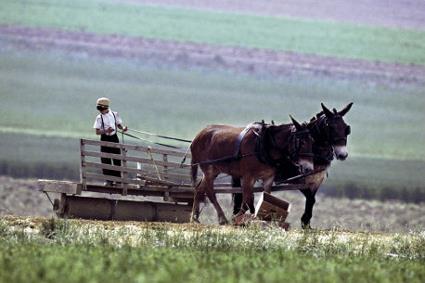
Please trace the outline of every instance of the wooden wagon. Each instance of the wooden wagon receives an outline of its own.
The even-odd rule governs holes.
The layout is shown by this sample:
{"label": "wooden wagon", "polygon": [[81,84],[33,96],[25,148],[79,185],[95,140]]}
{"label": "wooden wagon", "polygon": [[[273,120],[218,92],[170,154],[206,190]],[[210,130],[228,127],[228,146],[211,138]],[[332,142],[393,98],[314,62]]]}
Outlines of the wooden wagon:
{"label": "wooden wagon", "polygon": [[[49,180],[38,180],[39,189],[49,197],[52,193],[58,196],[52,203],[55,212],[59,217],[108,220],[161,221],[182,223],[190,220],[193,198],[193,190],[190,178],[190,154],[187,155],[185,164],[181,164],[182,159],[186,155],[186,151],[139,145],[104,142],[86,139],[80,139],[80,181],[76,182]],[[227,194],[241,192],[241,188],[232,187],[229,178],[218,177],[215,186],[216,194]],[[293,190],[301,189],[304,185],[282,184],[277,186],[273,186],[272,191]],[[121,154],[113,154],[100,151],[101,145],[121,149]],[[121,160],[121,166],[100,163],[100,158],[108,158]],[[264,205],[256,205],[260,208],[282,205],[278,202],[274,202],[267,196],[260,199],[269,202]],[[115,170],[121,172],[121,177],[101,174],[103,169]],[[263,192],[262,186],[256,186],[253,192]],[[105,181],[115,182],[115,186],[104,186]],[[284,204],[284,208],[287,212],[290,205]],[[279,207],[275,210],[279,212]]]}

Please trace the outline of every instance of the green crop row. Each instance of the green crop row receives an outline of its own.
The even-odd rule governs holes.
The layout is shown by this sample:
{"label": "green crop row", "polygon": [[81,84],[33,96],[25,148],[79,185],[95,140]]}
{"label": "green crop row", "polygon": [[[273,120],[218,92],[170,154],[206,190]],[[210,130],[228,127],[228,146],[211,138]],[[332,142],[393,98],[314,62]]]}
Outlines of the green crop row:
{"label": "green crop row", "polygon": [[77,31],[84,31],[105,34],[117,34],[169,40],[185,41],[227,46],[236,46],[271,49],[349,58],[356,58],[374,61],[425,64],[425,32],[419,31],[364,26],[342,23],[302,20],[282,17],[271,17],[197,10],[156,6],[135,5],[113,1],[108,2],[95,0],[87,1],[80,0],[69,2],[56,0],[34,1],[17,1],[7,0],[2,2],[0,13],[0,24],[52,28]]}
{"label": "green crop row", "polygon": [[[106,96],[112,98],[112,109],[120,112],[126,124],[131,128],[191,139],[206,125],[214,123],[223,123],[243,126],[253,121],[274,120],[278,123],[289,121],[288,113],[301,120],[307,120],[320,110],[320,101],[325,102],[330,107],[340,108],[350,101],[355,103],[345,120],[352,126],[352,134],[349,138],[349,159],[344,162],[335,161],[331,169],[327,185],[331,190],[324,191],[332,195],[386,199],[396,199],[418,202],[425,200],[422,173],[424,169],[425,154],[422,142],[425,138],[425,129],[423,123],[414,122],[423,120],[425,104],[423,88],[419,85],[395,85],[382,82],[371,83],[363,80],[339,80],[306,74],[294,74],[280,78],[237,75],[215,70],[180,70],[173,66],[158,67],[137,61],[91,57],[82,60],[60,52],[44,53],[5,51],[0,54],[0,109],[2,116],[0,123],[0,173],[20,177],[69,178],[78,179],[78,137],[99,138],[94,135],[92,125],[96,114],[95,103],[97,97]],[[131,142],[130,138],[125,138],[124,142]]]}
{"label": "green crop row", "polygon": [[274,120],[278,123],[289,122],[289,113],[301,121],[308,120],[320,110],[320,102],[340,109],[352,100],[355,104],[345,118],[352,128],[352,134],[349,139],[350,156],[372,158],[403,160],[425,160],[422,142],[425,138],[425,129],[423,124],[425,104],[423,87],[416,85],[395,85],[384,83],[371,83],[359,80],[334,80],[329,78],[305,74],[295,74],[279,78],[259,78],[209,70],[178,70],[173,68],[150,66],[138,61],[89,58],[77,60],[59,53],[26,53],[0,52],[0,85],[1,109],[0,131],[4,133],[21,133],[38,136],[83,137],[95,137],[92,127],[96,115],[95,102],[98,96],[106,96],[112,98],[112,109],[119,112],[127,125],[131,128],[191,139],[207,124],[221,123],[244,126],[254,121]]}

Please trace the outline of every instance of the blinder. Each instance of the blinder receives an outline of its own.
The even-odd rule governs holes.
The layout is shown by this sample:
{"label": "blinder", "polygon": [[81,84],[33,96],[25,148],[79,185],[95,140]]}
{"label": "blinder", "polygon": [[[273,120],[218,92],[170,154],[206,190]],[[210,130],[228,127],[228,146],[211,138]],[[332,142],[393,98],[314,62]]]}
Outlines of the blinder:
{"label": "blinder", "polygon": [[347,136],[351,134],[351,128],[349,124],[345,129],[345,135]]}
{"label": "blinder", "polygon": [[[335,144],[341,141],[343,141],[345,144],[347,140],[347,136],[351,134],[351,129],[350,125],[347,125],[344,130],[344,136],[339,137],[335,137],[331,132],[331,128],[334,123],[335,125],[335,121],[329,121],[329,118],[326,117],[325,120],[325,131],[327,139],[333,144]],[[333,119],[340,118],[340,116],[336,116],[338,117],[334,117]]]}

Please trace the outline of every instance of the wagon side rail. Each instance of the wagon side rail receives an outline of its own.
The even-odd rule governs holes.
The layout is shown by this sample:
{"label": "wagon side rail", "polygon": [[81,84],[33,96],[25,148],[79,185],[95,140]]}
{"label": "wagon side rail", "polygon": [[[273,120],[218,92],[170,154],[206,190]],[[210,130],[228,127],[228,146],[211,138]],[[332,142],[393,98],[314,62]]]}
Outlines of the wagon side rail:
{"label": "wagon side rail", "polygon": [[[185,191],[193,191],[190,176],[191,164],[181,164],[181,161],[186,154],[190,161],[190,155],[183,151],[155,148],[149,146],[115,143],[85,139],[80,139],[80,185],[77,189],[77,194],[81,194],[81,190],[88,190],[88,186],[92,189],[94,184],[89,182],[94,181],[100,182],[113,181],[121,184],[113,188],[114,192],[121,190],[123,195],[127,195],[129,187],[133,188],[142,189],[147,192],[152,190],[157,191],[170,192],[174,190]],[[232,193],[241,192],[241,188],[235,188],[229,183],[220,183],[215,184],[215,189],[216,193]],[[278,191],[297,190],[305,188],[305,185],[299,184],[277,184],[272,187],[272,191]],[[100,147],[104,146],[121,149],[121,154],[117,154],[101,152]],[[101,163],[101,158],[105,158],[121,160],[121,166]],[[103,175],[102,171],[103,169],[121,172],[120,176]],[[263,190],[262,186],[256,186],[253,191],[260,192]]]}
{"label": "wagon side rail", "polygon": [[[183,151],[154,148],[147,146],[108,142],[85,139],[80,139],[80,172],[81,190],[87,190],[87,186],[90,181],[104,182],[109,181],[116,182],[122,190],[122,195],[127,195],[128,187],[133,186],[139,187],[144,185],[146,182],[166,186],[190,186],[189,173],[190,165],[179,163],[185,155],[190,159],[190,155]],[[121,152],[120,154],[109,153],[101,151],[101,147],[119,148]],[[108,164],[100,162],[102,158],[121,161],[121,165]],[[102,170],[109,170],[119,172],[118,176],[102,174]]]}

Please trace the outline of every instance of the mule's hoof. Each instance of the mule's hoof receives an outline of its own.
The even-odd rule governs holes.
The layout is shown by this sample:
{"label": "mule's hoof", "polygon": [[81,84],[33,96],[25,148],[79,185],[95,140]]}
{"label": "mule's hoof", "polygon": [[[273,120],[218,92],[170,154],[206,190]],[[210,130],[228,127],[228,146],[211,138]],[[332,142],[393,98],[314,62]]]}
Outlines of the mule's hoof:
{"label": "mule's hoof", "polygon": [[251,214],[242,214],[238,216],[235,216],[233,219],[233,224],[237,226],[244,226],[251,222],[254,218],[255,217]]}
{"label": "mule's hoof", "polygon": [[200,223],[199,219],[191,218],[190,223],[200,224]]}
{"label": "mule's hoof", "polygon": [[227,225],[229,223],[227,219],[225,218],[220,218],[219,221],[219,225]]}
{"label": "mule's hoof", "polygon": [[233,215],[233,219],[239,218],[240,217],[246,214],[244,213],[247,211],[242,210],[241,209],[238,213]]}
{"label": "mule's hoof", "polygon": [[311,223],[304,224],[306,223],[301,223],[301,225],[302,229],[307,230],[313,230],[313,229],[310,224]]}

